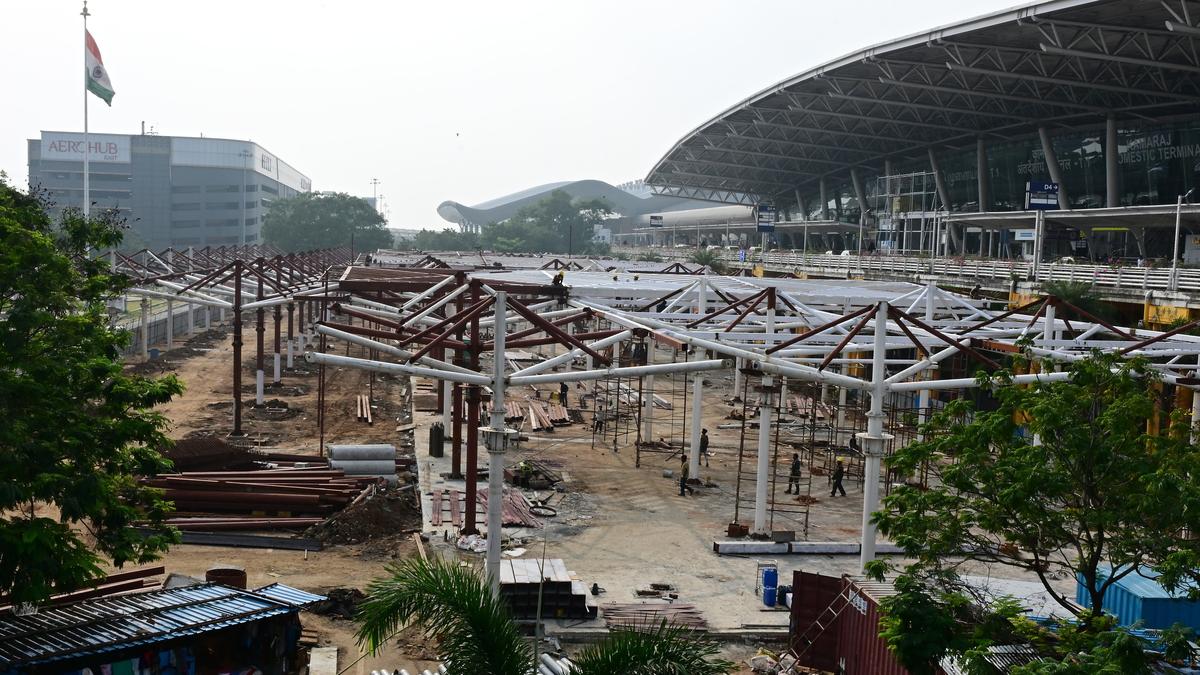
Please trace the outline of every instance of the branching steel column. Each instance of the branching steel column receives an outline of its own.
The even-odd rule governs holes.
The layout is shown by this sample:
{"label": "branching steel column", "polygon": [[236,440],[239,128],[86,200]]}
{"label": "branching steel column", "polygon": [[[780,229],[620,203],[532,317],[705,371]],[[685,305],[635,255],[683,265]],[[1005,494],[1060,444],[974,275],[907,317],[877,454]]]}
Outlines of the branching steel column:
{"label": "branching steel column", "polygon": [[242,332],[243,328],[241,315],[242,295],[242,286],[241,261],[235,261],[233,265],[234,291],[233,302],[233,344],[233,436],[243,436],[242,425],[242,394],[241,390],[242,366],[242,349],[243,343]]}
{"label": "branching steel column", "polygon": [[879,507],[879,489],[881,462],[887,437],[883,431],[884,415],[883,408],[887,390],[886,375],[886,344],[888,313],[888,302],[880,302],[876,310],[873,359],[872,366],[871,406],[868,415],[868,427],[863,439],[863,450],[866,458],[863,481],[864,494],[860,564],[864,569],[875,557],[877,531],[871,516]]}
{"label": "branching steel column", "polygon": [[[504,455],[505,447],[489,447],[489,488],[487,514],[487,537],[486,568],[493,591],[499,598],[500,575],[499,571],[501,543]],[[498,291],[495,297],[494,341],[496,358],[494,358],[492,384],[493,395],[490,425],[492,429],[505,429],[505,407],[504,344],[507,327],[507,307],[506,292]]]}
{"label": "branching steel column", "polygon": [[[767,530],[767,515],[770,459],[771,455],[770,446],[774,398],[774,380],[772,376],[764,373],[761,382],[762,389],[760,394],[759,421],[755,492],[755,505],[753,533],[759,535],[770,534]],[[767,300],[767,309],[764,332],[769,335],[775,332],[775,289],[771,288]]]}

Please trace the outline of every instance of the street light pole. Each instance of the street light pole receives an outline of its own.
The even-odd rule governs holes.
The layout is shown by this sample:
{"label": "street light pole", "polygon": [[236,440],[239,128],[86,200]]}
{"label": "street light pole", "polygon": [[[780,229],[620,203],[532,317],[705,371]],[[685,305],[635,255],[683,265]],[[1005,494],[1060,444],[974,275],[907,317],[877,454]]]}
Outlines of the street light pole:
{"label": "street light pole", "polygon": [[1181,221],[1181,214],[1183,202],[1194,192],[1194,188],[1188,190],[1186,193],[1178,196],[1175,218],[1174,236],[1172,262],[1170,280],[1170,290],[1177,290],[1177,283],[1179,248]]}

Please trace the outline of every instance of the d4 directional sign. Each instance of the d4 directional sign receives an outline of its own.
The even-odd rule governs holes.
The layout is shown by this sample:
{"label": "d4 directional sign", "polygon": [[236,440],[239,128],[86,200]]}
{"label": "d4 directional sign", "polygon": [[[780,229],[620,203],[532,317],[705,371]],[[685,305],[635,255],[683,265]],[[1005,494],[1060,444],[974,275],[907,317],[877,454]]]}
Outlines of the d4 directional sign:
{"label": "d4 directional sign", "polygon": [[1037,210],[1052,210],[1060,208],[1059,198],[1060,188],[1058,183],[1039,181],[1028,181],[1026,187],[1026,209]]}

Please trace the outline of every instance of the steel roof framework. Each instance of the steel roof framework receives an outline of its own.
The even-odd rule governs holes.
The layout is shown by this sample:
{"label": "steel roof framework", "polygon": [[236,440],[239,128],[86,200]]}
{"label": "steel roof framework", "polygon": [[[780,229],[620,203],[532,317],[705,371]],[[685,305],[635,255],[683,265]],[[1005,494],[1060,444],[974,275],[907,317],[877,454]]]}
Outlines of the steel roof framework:
{"label": "steel roof framework", "polygon": [[1186,0],[1153,3],[1124,0],[1054,0],[996,14],[873,47],[806,72],[764,90],[715,117],[680,140],[651,171],[646,180],[659,191],[739,204],[786,195],[828,176],[845,174],[853,167],[881,168],[885,159],[924,158],[927,149],[965,147],[979,139],[1007,139],[1035,132],[1039,124],[1057,128],[1102,121],[1109,114],[1126,118],[1155,119],[1191,112],[1200,100],[1199,16]]}

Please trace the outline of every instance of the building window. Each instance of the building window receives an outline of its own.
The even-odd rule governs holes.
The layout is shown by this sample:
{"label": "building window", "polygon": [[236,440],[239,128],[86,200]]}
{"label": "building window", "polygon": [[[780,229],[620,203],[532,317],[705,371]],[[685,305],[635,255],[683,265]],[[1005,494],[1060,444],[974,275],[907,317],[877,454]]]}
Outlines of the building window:
{"label": "building window", "polygon": [[248,209],[253,209],[257,207],[258,206],[257,202],[248,201],[244,203],[244,207]]}
{"label": "building window", "polygon": [[172,210],[177,211],[184,211],[201,210],[201,203],[197,202],[188,202],[186,203],[178,203],[172,205]]}
{"label": "building window", "polygon": [[172,220],[171,223],[172,228],[182,229],[187,228],[193,228],[200,227],[202,221],[196,220]]}
{"label": "building window", "polygon": [[181,194],[193,194],[201,192],[201,186],[195,185],[172,185],[171,190],[172,193]]}
{"label": "building window", "polygon": [[277,195],[279,194],[278,188],[264,184],[261,186],[261,190],[270,194]]}
{"label": "building window", "polygon": [[238,191],[238,185],[210,185],[205,187],[205,193],[229,193]]}
{"label": "building window", "polygon": [[239,202],[212,202],[205,205],[206,210],[233,210],[238,209],[240,205]]}
{"label": "building window", "polygon": [[258,185],[255,184],[245,185],[245,191],[248,192],[254,192],[258,191]]}
{"label": "building window", "polygon": [[229,218],[227,219],[209,219],[204,222],[207,227],[234,227],[238,226],[238,219],[234,218]]}

